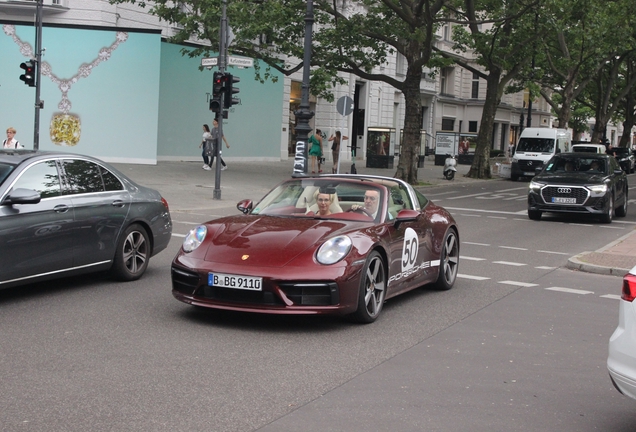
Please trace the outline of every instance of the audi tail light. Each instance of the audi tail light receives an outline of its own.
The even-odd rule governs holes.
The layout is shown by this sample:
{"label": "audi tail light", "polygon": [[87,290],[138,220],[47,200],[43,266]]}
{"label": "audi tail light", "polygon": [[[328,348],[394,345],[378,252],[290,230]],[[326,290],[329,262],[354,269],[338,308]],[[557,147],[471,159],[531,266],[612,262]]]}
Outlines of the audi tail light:
{"label": "audi tail light", "polygon": [[622,293],[621,298],[626,301],[631,302],[636,298],[636,274],[629,273],[624,276],[623,281]]}

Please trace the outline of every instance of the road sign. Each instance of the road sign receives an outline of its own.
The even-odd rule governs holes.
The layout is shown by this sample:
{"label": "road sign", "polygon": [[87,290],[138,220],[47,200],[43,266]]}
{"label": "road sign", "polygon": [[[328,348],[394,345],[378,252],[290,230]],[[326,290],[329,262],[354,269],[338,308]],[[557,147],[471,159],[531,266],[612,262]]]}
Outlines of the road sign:
{"label": "road sign", "polygon": [[343,96],[337,100],[337,111],[340,115],[346,116],[350,115],[353,111],[354,107],[354,102],[352,98],[348,96]]}
{"label": "road sign", "polygon": [[234,66],[249,67],[253,67],[253,59],[249,58],[237,57],[228,56],[228,65]]}
{"label": "road sign", "polygon": [[218,57],[213,57],[211,58],[202,58],[201,61],[201,66],[204,67],[209,67],[216,66],[218,63]]}

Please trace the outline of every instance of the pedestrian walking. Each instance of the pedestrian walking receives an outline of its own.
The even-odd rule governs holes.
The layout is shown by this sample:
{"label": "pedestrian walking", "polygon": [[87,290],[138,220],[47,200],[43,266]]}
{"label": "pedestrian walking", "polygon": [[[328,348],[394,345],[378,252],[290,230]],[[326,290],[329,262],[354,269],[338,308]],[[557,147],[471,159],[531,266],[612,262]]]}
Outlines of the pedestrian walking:
{"label": "pedestrian walking", "polygon": [[336,173],[338,168],[339,155],[340,149],[340,145],[342,140],[346,140],[349,138],[346,136],[342,136],[340,131],[337,131],[327,140],[333,143],[331,147],[333,159],[333,164],[332,173]]}
{"label": "pedestrian walking", "polygon": [[209,166],[211,167],[214,162],[214,159],[218,148],[219,158],[222,166],[221,171],[226,170],[228,168],[221,156],[222,153],[219,148],[219,145],[222,139],[228,149],[230,148],[229,144],[224,135],[220,137],[219,129],[218,128],[219,124],[217,119],[214,119],[213,124],[213,128],[211,132],[212,138],[213,148],[213,152],[210,158]]}
{"label": "pedestrian walking", "polygon": [[321,160],[323,156],[322,147],[322,138],[320,129],[316,129],[316,133],[310,136],[308,141],[311,145],[308,155],[311,157],[311,164],[312,174],[316,172],[316,165],[317,165],[319,173],[322,173],[321,166]]}
{"label": "pedestrian walking", "polygon": [[24,148],[15,138],[16,131],[13,127],[9,127],[6,131],[7,138],[3,141],[3,148],[6,149],[15,149]]}
{"label": "pedestrian walking", "polygon": [[204,162],[203,169],[206,170],[211,170],[210,156],[212,155],[213,147],[213,138],[209,127],[206,123],[203,126],[203,131],[204,131],[201,144],[200,143],[199,148],[202,148],[202,157]]}

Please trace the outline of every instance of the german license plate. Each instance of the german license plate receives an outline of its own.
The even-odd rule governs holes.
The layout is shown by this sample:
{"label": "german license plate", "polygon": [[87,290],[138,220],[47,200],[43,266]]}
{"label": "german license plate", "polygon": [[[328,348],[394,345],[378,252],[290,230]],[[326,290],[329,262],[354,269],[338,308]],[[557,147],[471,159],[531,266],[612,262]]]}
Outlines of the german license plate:
{"label": "german license plate", "polygon": [[208,273],[208,285],[211,286],[229,288],[249,290],[258,291],[262,291],[262,278],[218,273]]}
{"label": "german license plate", "polygon": [[560,197],[553,197],[552,200],[553,203],[560,203],[575,204],[576,202],[576,198]]}

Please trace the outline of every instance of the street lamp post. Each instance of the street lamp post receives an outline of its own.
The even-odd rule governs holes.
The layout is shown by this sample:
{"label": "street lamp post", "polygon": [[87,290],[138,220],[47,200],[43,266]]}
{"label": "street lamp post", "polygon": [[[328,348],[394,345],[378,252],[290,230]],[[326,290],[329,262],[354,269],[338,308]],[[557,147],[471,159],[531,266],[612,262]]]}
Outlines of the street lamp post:
{"label": "street lamp post", "polygon": [[297,135],[296,150],[292,177],[302,177],[307,175],[308,169],[308,139],[309,133],[312,129],[309,124],[309,120],[315,115],[309,108],[310,69],[312,42],[312,29],[314,20],[313,7],[313,0],[307,0],[307,9],[305,19],[305,30],[302,89],[301,103],[298,110],[294,113],[299,122],[296,127]]}

